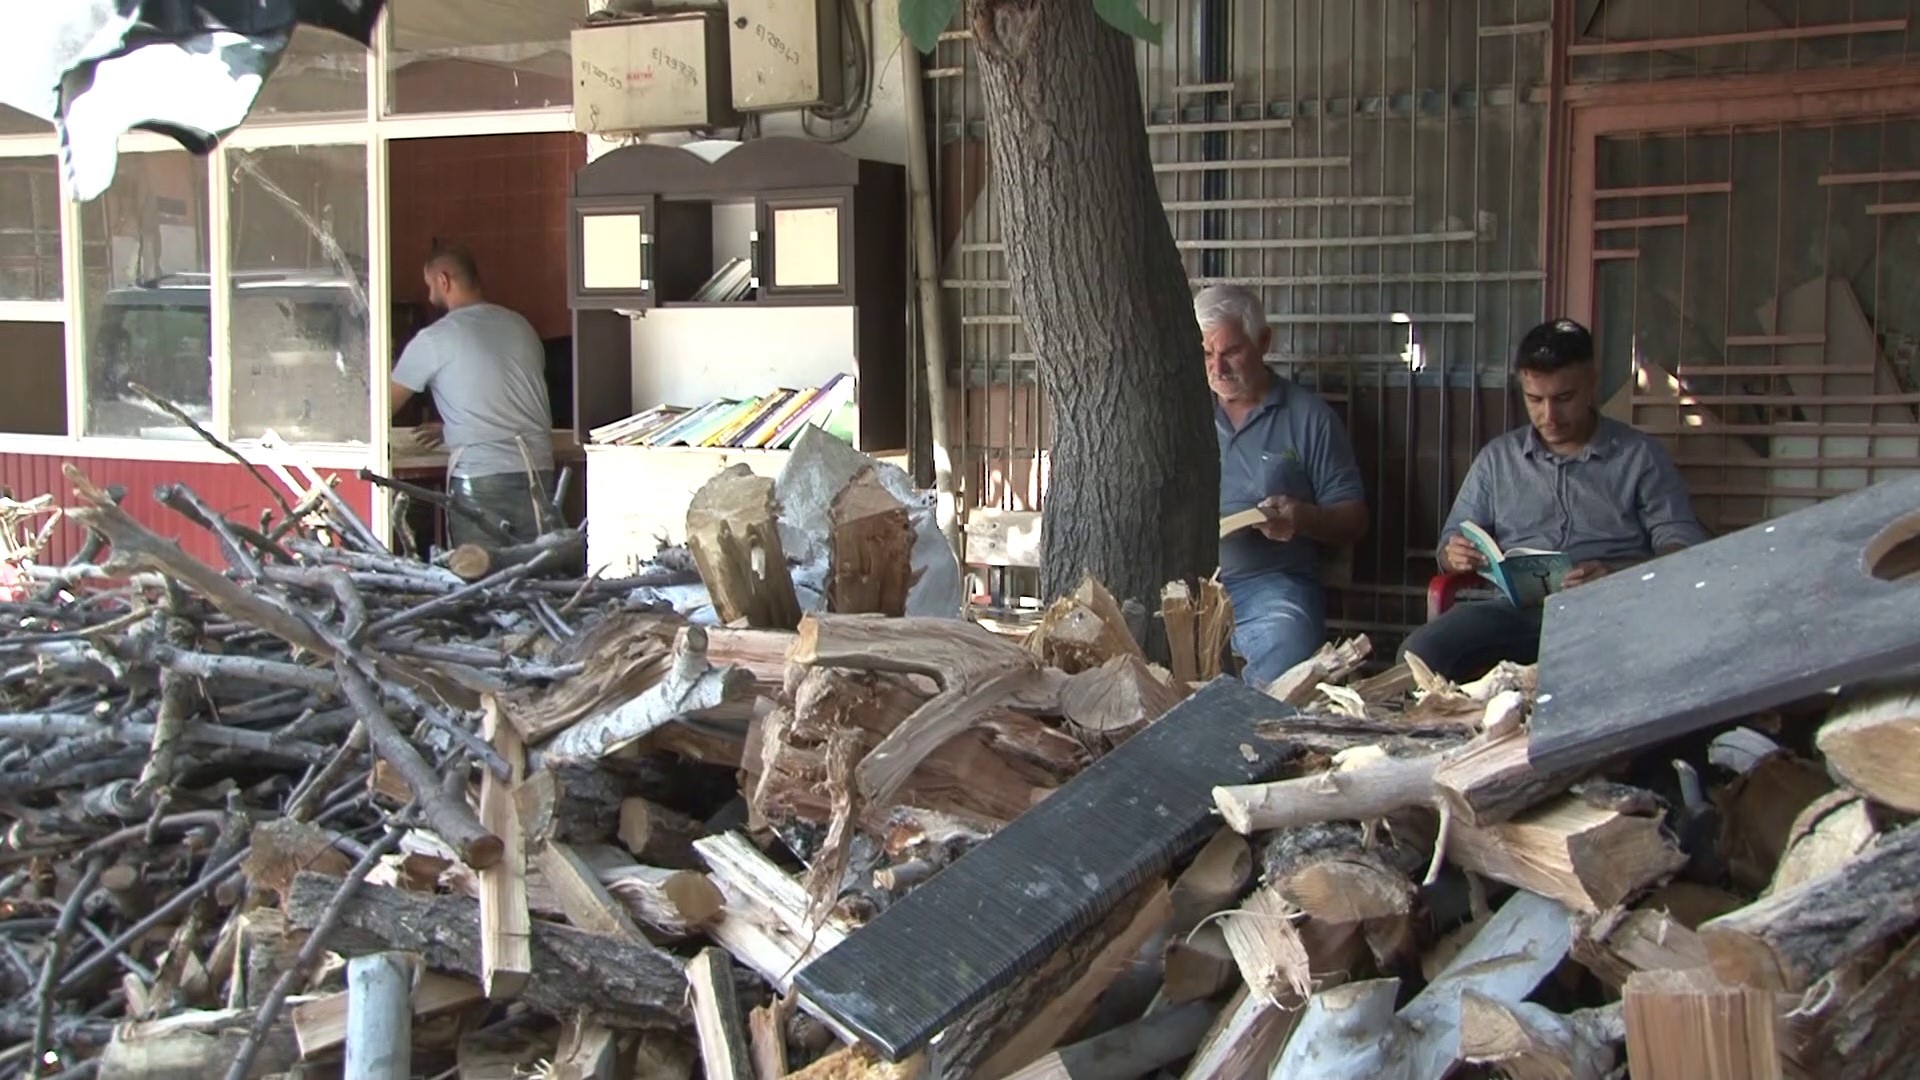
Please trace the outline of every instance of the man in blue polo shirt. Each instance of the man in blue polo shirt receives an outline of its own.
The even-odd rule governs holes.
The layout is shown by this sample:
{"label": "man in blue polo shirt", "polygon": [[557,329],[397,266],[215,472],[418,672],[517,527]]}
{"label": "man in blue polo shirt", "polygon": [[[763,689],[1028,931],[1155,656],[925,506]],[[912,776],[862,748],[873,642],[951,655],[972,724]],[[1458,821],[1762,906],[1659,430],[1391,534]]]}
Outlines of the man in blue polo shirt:
{"label": "man in blue polo shirt", "polygon": [[1260,507],[1266,522],[1220,539],[1220,575],[1235,609],[1234,647],[1245,662],[1244,679],[1262,687],[1314,653],[1325,640],[1324,592],[1319,576],[1322,550],[1355,544],[1369,528],[1364,488],[1349,438],[1333,409],[1319,396],[1274,375],[1264,363],[1272,335],[1258,294],[1242,286],[1220,285],[1204,289],[1194,298],[1195,312],[1203,335],[1208,383],[1215,397],[1215,420],[1221,457],[1220,516]]}
{"label": "man in blue polo shirt", "polygon": [[[1442,531],[1438,562],[1444,573],[1466,573],[1482,569],[1487,561],[1459,530],[1469,519],[1492,535],[1502,549],[1525,548],[1566,552],[1573,564],[1562,585],[1566,589],[1709,539],[1692,510],[1685,481],[1660,441],[1598,413],[1599,381],[1592,336],[1580,323],[1563,319],[1537,325],[1521,339],[1514,365],[1530,423],[1491,440],[1474,459]],[[1533,664],[1537,656],[1543,608],[1519,609],[1503,599],[1463,602],[1411,634],[1401,648],[1456,682],[1474,678],[1502,660]]]}

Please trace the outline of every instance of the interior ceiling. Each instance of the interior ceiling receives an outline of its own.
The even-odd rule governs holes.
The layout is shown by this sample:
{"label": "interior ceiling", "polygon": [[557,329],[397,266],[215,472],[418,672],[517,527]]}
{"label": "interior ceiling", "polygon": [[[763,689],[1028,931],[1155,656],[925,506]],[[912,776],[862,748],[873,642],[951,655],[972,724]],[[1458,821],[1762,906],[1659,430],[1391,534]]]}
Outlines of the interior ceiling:
{"label": "interior ceiling", "polygon": [[572,29],[583,20],[583,0],[390,0],[394,47],[403,51],[426,51],[466,46],[568,41]]}

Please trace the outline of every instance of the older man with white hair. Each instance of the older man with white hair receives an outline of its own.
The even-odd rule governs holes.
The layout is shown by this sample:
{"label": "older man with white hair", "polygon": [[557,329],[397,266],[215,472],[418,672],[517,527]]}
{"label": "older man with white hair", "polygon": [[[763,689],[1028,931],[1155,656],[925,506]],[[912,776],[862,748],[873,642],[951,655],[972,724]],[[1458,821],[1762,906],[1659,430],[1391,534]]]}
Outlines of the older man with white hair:
{"label": "older man with white hair", "polygon": [[1317,650],[1325,639],[1324,592],[1319,575],[1322,550],[1352,545],[1365,535],[1369,521],[1362,478],[1348,435],[1335,411],[1319,396],[1274,374],[1264,361],[1273,336],[1258,295],[1243,286],[1219,285],[1202,289],[1193,302],[1204,341],[1207,379],[1215,398],[1215,420],[1221,457],[1220,516],[1258,507],[1266,515],[1263,523],[1220,539],[1220,574],[1235,608],[1234,647],[1245,662],[1244,679],[1262,687]]}

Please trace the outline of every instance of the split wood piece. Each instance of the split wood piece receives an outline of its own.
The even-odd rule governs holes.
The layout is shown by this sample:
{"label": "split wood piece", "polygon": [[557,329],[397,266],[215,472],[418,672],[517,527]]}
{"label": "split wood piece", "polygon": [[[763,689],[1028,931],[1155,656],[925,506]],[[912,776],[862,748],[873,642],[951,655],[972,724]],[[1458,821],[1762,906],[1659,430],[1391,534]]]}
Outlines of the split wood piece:
{"label": "split wood piece", "polygon": [[1099,666],[1070,676],[1060,694],[1061,709],[1075,730],[1100,749],[1112,748],[1155,720],[1187,696],[1167,684],[1143,659],[1130,653],[1114,657]]}
{"label": "split wood piece", "polygon": [[831,811],[829,824],[804,878],[803,887],[810,899],[808,912],[810,922],[818,924],[839,900],[842,884],[846,877],[856,826],[855,815],[861,805],[853,774],[863,746],[860,732],[849,729],[835,731],[825,749],[825,786],[831,800]]}
{"label": "split wood piece", "polygon": [[1881,835],[1884,814],[1876,811],[1875,804],[1848,790],[1838,789],[1818,798],[1802,810],[1791,826],[1786,849],[1767,890],[1768,894],[1786,891],[1839,870],[1865,852]]}
{"label": "split wood piece", "polygon": [[1611,913],[1598,919],[1576,915],[1578,926],[1570,954],[1612,990],[1619,991],[1635,971],[1688,970],[1711,967],[1706,947],[1699,935],[1662,911],[1649,907],[1631,911]]}
{"label": "split wood piece", "polygon": [[1301,915],[1271,883],[1252,892],[1238,910],[1226,916],[1221,925],[1228,946],[1247,988],[1265,1000],[1283,1006],[1293,1006],[1311,994],[1313,981],[1311,961],[1294,921]]}
{"label": "split wood piece", "polygon": [[1411,666],[1404,660],[1385,670],[1354,682],[1351,687],[1369,704],[1382,704],[1405,695],[1415,687]]}
{"label": "split wood piece", "polygon": [[530,745],[639,696],[665,676],[674,639],[685,620],[674,614],[638,612],[610,615],[564,645],[554,660],[580,663],[583,670],[539,694],[517,693],[505,702],[510,719]]}
{"label": "split wood piece", "polygon": [[1145,660],[1145,654],[1129,629],[1119,604],[1102,584],[1089,575],[1083,579],[1074,592],[1053,602],[1043,614],[1040,623],[1025,637],[1024,648],[1039,662],[1071,674],[1099,666],[1117,656],[1130,655]]}
{"label": "split wood piece", "polygon": [[1778,1080],[1782,1075],[1776,1036],[1776,1004],[1771,992],[1718,983],[1709,970],[1638,972],[1627,981],[1623,999],[1628,1066],[1635,1080]]}
{"label": "split wood piece", "polygon": [[1816,745],[1831,769],[1850,786],[1878,802],[1907,813],[1920,813],[1920,695],[1908,686],[1876,693],[1837,708],[1816,736]]}
{"label": "split wood piece", "polygon": [[833,499],[829,509],[829,545],[828,600],[832,610],[842,614],[863,613],[903,616],[914,577],[911,555],[917,539],[907,506],[880,483],[873,465],[864,466]]}
{"label": "split wood piece", "polygon": [[1252,851],[1245,839],[1229,829],[1219,829],[1176,879],[1170,893],[1174,915],[1167,929],[1173,937],[1184,937],[1209,916],[1229,906],[1243,893],[1253,874]]}
{"label": "split wood piece", "polygon": [[[393,724],[373,687],[348,660],[335,659],[335,670],[344,693],[359,714],[375,752],[407,786],[408,798],[416,801],[431,830],[447,843],[470,867],[481,871],[497,864],[507,851],[503,838],[480,823],[462,795],[445,789],[438,773],[428,765],[410,741]],[[510,799],[505,813],[508,818],[514,817]]]}
{"label": "split wood piece", "polygon": [[1207,682],[1220,676],[1234,622],[1233,606],[1225,587],[1216,577],[1200,583],[1195,603],[1197,676],[1198,681]]}
{"label": "split wood piece", "polygon": [[343,876],[353,864],[353,859],[340,844],[341,836],[328,830],[289,818],[277,818],[253,826],[247,857],[241,867],[250,887],[283,896],[295,875],[303,870]]}
{"label": "split wood piece", "polygon": [[[586,1011],[615,1028],[645,1027],[663,1020],[684,1021],[685,977],[679,960],[646,944],[618,940],[538,920],[532,924],[532,976],[519,997],[531,1007],[554,1016]],[[428,968],[479,978],[481,967],[477,904],[457,897],[428,897],[376,886],[362,886],[347,904],[328,948],[347,956],[398,949],[420,953]],[[296,927],[311,928],[340,885],[339,879],[304,873],[296,878],[285,907],[289,919]]]}
{"label": "split wood piece", "polygon": [[1204,1002],[1195,1002],[1159,1011],[1086,1040],[1058,1049],[1012,1075],[1011,1080],[1132,1080],[1190,1056],[1200,1044],[1214,1018],[1215,1010]]}
{"label": "split wood piece", "polygon": [[517,731],[506,721],[496,701],[487,699],[482,733],[508,763],[510,775],[505,781],[488,771],[482,774],[479,797],[481,822],[504,842],[504,854],[495,864],[479,871],[479,904],[481,947],[481,985],[489,1000],[498,1001],[515,998],[528,982],[532,969],[531,946],[531,916],[528,910],[525,849],[512,788],[523,779],[526,754]]}
{"label": "split wood piece", "polygon": [[1353,822],[1337,821],[1276,830],[1263,839],[1260,852],[1261,877],[1296,911],[1326,924],[1359,926],[1377,920],[1401,918],[1412,912],[1418,893],[1407,874],[1421,862],[1417,852],[1368,843],[1365,830]]}
{"label": "split wood piece", "polygon": [[691,993],[693,1017],[705,1076],[709,1080],[753,1080],[754,1074],[748,1049],[745,1025],[736,995],[731,963],[724,950],[710,947],[701,950],[687,965],[687,978]]}
{"label": "split wood piece", "polygon": [[1166,945],[1162,962],[1164,981],[1162,992],[1167,1001],[1175,1004],[1211,998],[1231,985],[1239,978],[1239,971],[1224,931],[1218,923],[1211,923],[1188,934],[1175,936]]}
{"label": "split wood piece", "polygon": [[1230,998],[1201,1042],[1180,1080],[1254,1080],[1266,1077],[1270,1066],[1286,1042],[1301,1009],[1280,1010],[1243,986]]}
{"label": "split wood piece", "polygon": [[917,1055],[899,1063],[889,1063],[877,1057],[868,1049],[858,1046],[850,1046],[822,1057],[799,1071],[789,1074],[787,1080],[918,1080],[924,1071],[925,1061],[923,1056]]}
{"label": "split wood piece", "polygon": [[791,630],[799,621],[801,615],[777,527],[773,479],[757,476],[746,464],[736,464],[716,474],[693,495],[686,514],[686,541],[721,623],[728,624],[744,619],[749,626]]}
{"label": "split wood piece", "polygon": [[348,1014],[344,1053],[344,1074],[360,1080],[411,1080],[413,1039],[410,991],[416,973],[413,959],[405,953],[382,953],[352,958],[347,964]]}
{"label": "split wood piece", "polygon": [[617,1074],[618,1043],[612,1030],[588,1017],[577,1015],[568,1019],[563,1026],[551,1069],[544,1073],[545,1080],[609,1080]]}
{"label": "split wood piece", "polygon": [[[1486,734],[1446,753],[1434,771],[1434,785],[1458,822],[1478,826],[1495,825],[1562,793],[1578,779],[1578,774],[1552,774],[1535,771],[1527,757],[1528,735],[1524,728],[1518,727]],[[1506,704],[1513,699],[1501,698],[1488,706],[1487,713],[1506,712]]]}
{"label": "split wood piece", "polygon": [[528,776],[515,790],[515,803],[524,840],[530,851],[550,841],[596,844],[612,840],[619,830],[621,809],[627,779],[611,771],[588,764],[544,768]]}
{"label": "split wood piece", "polygon": [[1616,1004],[1563,1016],[1531,1002],[1506,1003],[1469,991],[1461,995],[1461,1057],[1468,1063],[1494,1066],[1509,1080],[1604,1080],[1613,1071],[1626,1030],[1621,1006]]}
{"label": "split wood piece", "polygon": [[[114,1028],[111,1040],[98,1056],[98,1076],[106,1080],[203,1080],[213,1068],[232,1061],[246,1041],[255,1016],[254,1011],[229,1009],[216,1011],[187,1011],[153,1020],[122,1023]],[[271,1027],[246,1075],[250,1078],[263,1078],[295,1068],[300,1060],[291,1025],[283,1019]]]}
{"label": "split wood piece", "polygon": [[796,637],[794,631],[757,628],[716,626],[707,628],[709,662],[717,666],[731,666],[743,668],[753,675],[759,697],[780,698],[786,675],[788,654]]}
{"label": "split wood piece", "polygon": [[1826,1063],[1830,1080],[1880,1080],[1909,1071],[1920,1052],[1920,937],[1908,942],[1857,992],[1822,1017],[1808,1037],[1801,1059]]}
{"label": "split wood piece", "polygon": [[630,796],[620,802],[618,835],[622,843],[635,857],[650,865],[680,868],[698,868],[701,864],[692,847],[693,841],[705,834],[704,826],[691,818],[644,798]]}
{"label": "split wood piece", "polygon": [[682,627],[675,641],[671,667],[663,680],[632,700],[579,723],[553,738],[540,753],[543,766],[598,759],[613,753],[658,728],[695,713],[745,699],[752,694],[752,677],[741,668],[712,668],[706,654],[707,635],[700,627]]}
{"label": "split wood piece", "polygon": [[468,543],[457,546],[447,555],[446,568],[466,582],[480,580],[495,572],[530,562],[552,551],[560,551],[544,564],[553,576],[578,577],[586,573],[587,549],[585,534],[575,529],[562,529],[546,533],[532,542],[496,546]]}
{"label": "split wood piece", "polygon": [[577,852],[567,845],[550,841],[537,852],[535,864],[545,885],[554,895],[570,923],[578,929],[638,942],[645,940],[622,903],[616,900],[602,883],[596,873]]}
{"label": "split wood piece", "polygon": [[1394,1062],[1389,1036],[1394,1030],[1394,1011],[1400,980],[1389,978],[1345,984],[1315,993],[1299,1011],[1270,1075],[1291,1080],[1352,1080],[1357,1077],[1398,1076],[1390,1067]]}
{"label": "split wood piece", "polygon": [[1802,992],[1826,974],[1903,933],[1920,920],[1920,826],[1910,825],[1886,834],[1878,844],[1836,872],[1773,895],[1703,925],[1700,930],[1716,973],[1727,983],[1780,992]]}
{"label": "split wood piece", "polygon": [[1638,891],[1676,872],[1687,860],[1657,819],[1632,816],[1596,807],[1573,797],[1566,797],[1506,822],[1481,828],[1454,823],[1443,840],[1447,857],[1464,869],[1558,900],[1572,910],[1595,912],[1614,907]]}
{"label": "split wood piece", "polygon": [[941,692],[921,706],[869,751],[855,772],[861,796],[871,802],[887,801],[929,753],[973,725],[981,714],[1018,692],[1038,668],[1032,654],[976,625],[958,620],[917,617],[893,619],[867,615],[820,615],[803,619],[792,654],[794,663],[926,675],[940,683]]}
{"label": "split wood piece", "polygon": [[634,919],[669,937],[686,937],[702,932],[724,917],[725,899],[717,886],[704,873],[637,865],[598,870],[598,879]]}
{"label": "split wood piece", "polygon": [[1082,1023],[1115,980],[1131,965],[1134,957],[1151,938],[1165,930],[1174,914],[1167,886],[1162,884],[1155,886],[1123,929],[1100,947],[1083,973],[994,1049],[973,1074],[983,1080],[1000,1080],[1034,1063]]}
{"label": "split wood piece", "polygon": [[[348,1021],[348,992],[342,991],[302,1002],[291,1007],[291,1020],[302,1060],[310,1060],[342,1047],[347,1037]],[[458,1009],[484,1001],[484,996],[473,981],[424,971],[412,986],[409,997],[413,1017],[421,1019]]]}
{"label": "split wood piece", "polygon": [[749,1050],[756,1080],[781,1080],[790,1072],[789,1067],[785,1031],[785,1008],[777,1001],[752,1009],[748,1016]]}
{"label": "split wood piece", "polygon": [[1176,687],[1185,688],[1200,680],[1197,649],[1197,629],[1192,590],[1185,581],[1176,580],[1168,583],[1162,588],[1160,613],[1168,643],[1171,667]]}
{"label": "split wood piece", "polygon": [[1303,777],[1263,784],[1214,787],[1213,801],[1227,824],[1242,835],[1331,821],[1360,821],[1383,817],[1409,807],[1430,803],[1434,796],[1433,775],[1441,756],[1436,753],[1403,757],[1377,757],[1357,767],[1330,770]]}
{"label": "split wood piece", "polygon": [[1787,848],[1795,820],[1808,805],[1834,788],[1825,767],[1784,750],[1767,755],[1756,765],[1713,794],[1722,821],[1717,849],[1725,859],[1729,876],[1738,891],[1751,895],[1765,889],[1772,879]]}
{"label": "split wood piece", "polygon": [[1340,643],[1326,643],[1312,656],[1291,668],[1263,689],[1268,695],[1297,707],[1303,707],[1313,701],[1321,683],[1342,683],[1371,655],[1371,642],[1364,634]]}

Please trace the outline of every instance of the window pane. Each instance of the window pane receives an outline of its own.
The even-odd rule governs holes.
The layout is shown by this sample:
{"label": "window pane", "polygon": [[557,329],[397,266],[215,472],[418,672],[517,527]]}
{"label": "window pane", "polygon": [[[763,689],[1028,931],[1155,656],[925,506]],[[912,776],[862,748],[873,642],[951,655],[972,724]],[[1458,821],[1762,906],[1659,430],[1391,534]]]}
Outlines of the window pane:
{"label": "window pane", "polygon": [[127,383],[138,382],[175,403],[201,424],[211,423],[211,388],[208,178],[206,159],[178,151],[120,155],[113,183],[101,197],[81,207],[87,341],[86,433],[105,436],[194,439],[194,434],[132,392]]}
{"label": "window pane", "polygon": [[572,99],[570,37],[581,5],[540,0],[490,0],[482,5],[465,0],[395,0],[389,6],[391,30],[389,112],[400,113],[499,111],[570,105]]}
{"label": "window pane", "polygon": [[0,301],[54,301],[62,298],[58,162],[54,157],[0,159]]}
{"label": "window pane", "polygon": [[263,87],[249,118],[254,121],[276,117],[355,114],[364,116],[367,109],[367,49],[355,41],[329,31],[303,25],[296,28],[286,51]]}
{"label": "window pane", "polygon": [[231,151],[232,292],[232,435],[241,438],[258,438],[269,429],[291,442],[366,442],[370,411],[367,282],[368,248],[366,147],[352,145]]}
{"label": "window pane", "polygon": [[0,322],[0,354],[6,365],[6,393],[0,396],[0,431],[24,434],[63,435],[67,434],[65,324],[60,322],[7,322]]}

